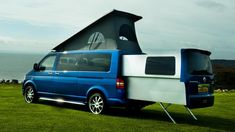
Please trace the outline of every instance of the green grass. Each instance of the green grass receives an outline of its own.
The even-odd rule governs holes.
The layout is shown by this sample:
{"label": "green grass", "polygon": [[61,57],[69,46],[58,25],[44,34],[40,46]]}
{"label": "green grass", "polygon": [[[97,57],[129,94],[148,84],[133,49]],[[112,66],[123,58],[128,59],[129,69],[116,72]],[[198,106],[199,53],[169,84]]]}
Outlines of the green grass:
{"label": "green grass", "polygon": [[147,107],[138,113],[130,113],[120,108],[111,109],[106,115],[94,115],[87,111],[83,106],[63,104],[41,101],[36,104],[28,104],[24,102],[21,92],[21,85],[4,85],[0,84],[0,132],[8,131],[34,131],[60,131],[64,132],[77,131],[123,131],[170,131],[235,131],[235,92],[219,93],[215,93],[215,105],[209,108],[197,109],[192,110],[197,117],[198,121],[193,120],[182,106],[176,105],[169,107],[170,112],[178,124],[173,124],[162,110],[158,104],[155,104]]}

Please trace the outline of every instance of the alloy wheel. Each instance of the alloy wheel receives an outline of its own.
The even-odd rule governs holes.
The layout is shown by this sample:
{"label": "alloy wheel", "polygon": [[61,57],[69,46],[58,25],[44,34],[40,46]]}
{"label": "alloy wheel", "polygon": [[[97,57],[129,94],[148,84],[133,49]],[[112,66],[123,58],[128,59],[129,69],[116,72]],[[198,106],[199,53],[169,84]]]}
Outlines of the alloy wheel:
{"label": "alloy wheel", "polygon": [[90,111],[95,114],[99,114],[103,112],[104,110],[105,103],[102,95],[98,93],[94,93],[96,94],[91,95],[89,99],[89,105],[88,103]]}
{"label": "alloy wheel", "polygon": [[33,90],[32,86],[28,86],[27,88],[26,86],[25,97],[25,101],[28,103],[32,103],[34,101],[35,95],[34,88]]}

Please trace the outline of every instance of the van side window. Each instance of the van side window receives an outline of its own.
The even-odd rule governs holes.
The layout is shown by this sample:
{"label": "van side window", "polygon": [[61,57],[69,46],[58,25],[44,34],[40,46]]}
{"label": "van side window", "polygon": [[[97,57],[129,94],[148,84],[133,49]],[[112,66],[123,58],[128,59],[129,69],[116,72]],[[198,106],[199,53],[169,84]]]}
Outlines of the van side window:
{"label": "van side window", "polygon": [[175,73],[175,57],[148,57],[146,62],[145,73],[145,74],[160,75],[174,75]]}
{"label": "van side window", "polygon": [[83,54],[80,61],[79,70],[82,71],[101,71],[106,72],[110,70],[111,56],[111,54]]}
{"label": "van side window", "polygon": [[40,67],[45,67],[45,70],[52,70],[53,68],[56,56],[55,55],[52,55],[48,56],[40,63]]}
{"label": "van side window", "polygon": [[61,54],[58,60],[58,63],[56,69],[58,71],[78,71],[79,69],[79,63],[81,55],[82,54]]}
{"label": "van side window", "polygon": [[111,56],[111,54],[94,54],[86,53],[83,53],[79,54],[64,54],[60,55],[56,69],[58,71],[102,71],[106,72],[110,70]]}

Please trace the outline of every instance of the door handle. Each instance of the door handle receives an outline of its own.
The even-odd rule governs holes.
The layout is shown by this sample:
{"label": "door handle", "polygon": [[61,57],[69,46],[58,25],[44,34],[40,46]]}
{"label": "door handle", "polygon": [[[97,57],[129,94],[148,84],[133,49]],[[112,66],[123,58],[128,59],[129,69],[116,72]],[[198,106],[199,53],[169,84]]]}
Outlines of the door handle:
{"label": "door handle", "polygon": [[54,73],[52,72],[48,72],[49,75],[52,75]]}
{"label": "door handle", "polygon": [[56,75],[59,75],[59,72],[55,72]]}

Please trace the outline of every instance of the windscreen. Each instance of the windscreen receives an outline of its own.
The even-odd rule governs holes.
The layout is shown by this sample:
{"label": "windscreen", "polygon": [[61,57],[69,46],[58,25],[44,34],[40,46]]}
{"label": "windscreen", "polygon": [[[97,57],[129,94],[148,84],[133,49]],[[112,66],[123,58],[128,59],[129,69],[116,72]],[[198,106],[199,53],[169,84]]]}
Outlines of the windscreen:
{"label": "windscreen", "polygon": [[209,56],[210,55],[205,52],[195,51],[189,51],[185,54],[187,55],[187,59],[188,73],[194,75],[212,75],[212,67],[211,62]]}

